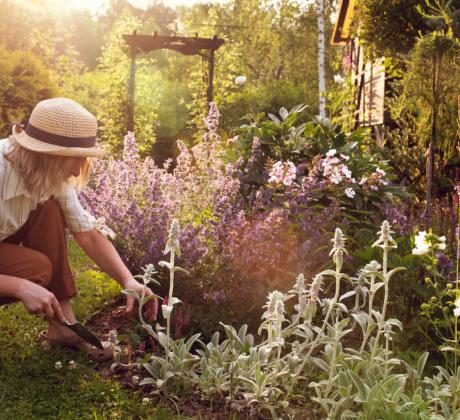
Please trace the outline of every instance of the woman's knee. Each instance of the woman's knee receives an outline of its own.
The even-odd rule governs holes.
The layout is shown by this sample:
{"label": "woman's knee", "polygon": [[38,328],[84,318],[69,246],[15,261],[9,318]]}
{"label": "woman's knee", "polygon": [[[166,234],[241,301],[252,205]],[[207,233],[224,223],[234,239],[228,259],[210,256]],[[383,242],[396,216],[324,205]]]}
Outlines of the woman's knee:
{"label": "woman's knee", "polygon": [[54,273],[53,265],[49,257],[44,253],[24,246],[0,242],[0,273],[10,276],[22,278],[39,284],[45,287],[49,285],[53,277]]}
{"label": "woman's knee", "polygon": [[32,281],[39,284],[44,287],[47,287],[50,283],[53,276],[53,269],[52,264],[49,258],[45,255],[37,252],[34,258],[34,268],[33,272],[28,280]]}

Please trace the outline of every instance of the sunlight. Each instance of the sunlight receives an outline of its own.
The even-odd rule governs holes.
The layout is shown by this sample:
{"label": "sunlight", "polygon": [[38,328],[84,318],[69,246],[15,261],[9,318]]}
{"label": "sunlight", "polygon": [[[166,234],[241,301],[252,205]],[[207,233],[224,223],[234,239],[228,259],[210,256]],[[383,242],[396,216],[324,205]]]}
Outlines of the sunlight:
{"label": "sunlight", "polygon": [[[97,14],[106,9],[108,2],[107,0],[68,0],[64,2],[58,1],[51,2],[61,9],[88,10],[93,15]],[[166,0],[163,2],[166,6],[173,7],[181,5],[188,6],[198,3],[218,3],[218,1],[212,0]],[[128,0],[129,3],[136,7],[143,9],[147,9],[149,5],[153,3],[152,0]]]}

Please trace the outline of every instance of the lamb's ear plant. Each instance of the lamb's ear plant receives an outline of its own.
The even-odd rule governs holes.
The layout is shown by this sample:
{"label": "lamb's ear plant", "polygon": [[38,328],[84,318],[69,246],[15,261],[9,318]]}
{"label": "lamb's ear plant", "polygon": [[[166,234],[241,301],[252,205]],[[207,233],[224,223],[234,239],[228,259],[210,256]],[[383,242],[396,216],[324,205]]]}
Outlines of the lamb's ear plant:
{"label": "lamb's ear plant", "polygon": [[159,285],[161,284],[153,277],[157,272],[152,264],[148,264],[145,268],[142,268],[145,274],[134,276],[137,278],[141,279],[144,285],[141,295],[139,295],[136,291],[125,289],[121,292],[127,295],[135,298],[138,304],[138,315],[142,325],[147,331],[151,335],[156,339],[158,339],[157,335],[153,329],[149,324],[145,322],[143,315],[143,308],[146,303],[153,299],[161,299],[158,295],[154,294],[146,296],[147,287],[152,283]]}
{"label": "lamb's ear plant", "polygon": [[[247,324],[236,330],[233,326],[221,324],[225,335],[216,332],[209,343],[200,342],[198,334],[188,339],[173,340],[170,336],[170,317],[175,305],[180,301],[173,296],[175,271],[184,271],[175,265],[175,256],[180,255],[178,223],[173,221],[165,252],[170,254],[169,262],[160,262],[170,272],[168,301],[161,305],[167,328],[159,326],[154,330],[142,317],[142,307],[146,301],[144,292],[141,297],[131,293],[139,302],[141,324],[160,344],[165,353],[156,355],[144,367],[149,375],[140,384],[154,386],[155,392],[172,398],[175,384],[194,386],[205,399],[222,401],[235,410],[245,409],[249,416],[256,417],[269,412],[274,419],[298,401],[310,400],[325,417],[332,419],[365,419],[384,418],[427,419],[442,415],[446,418],[457,418],[460,414],[460,369],[453,375],[439,366],[437,376],[427,378],[422,376],[428,357],[427,352],[421,356],[415,368],[395,356],[390,344],[396,329],[403,328],[398,319],[387,319],[390,279],[403,268],[388,270],[388,254],[396,247],[388,221],[382,224],[378,239],[373,245],[382,249],[382,262],[372,261],[352,277],[342,272],[343,258],[346,253],[344,236],[339,228],[335,232],[331,254],[335,265],[335,270],[325,270],[315,276],[308,286],[302,273],[298,276],[292,289],[287,294],[277,291],[269,293],[257,338],[247,331]],[[336,286],[332,298],[323,297],[322,287],[331,278]],[[154,267],[148,266],[143,276],[145,289],[153,279]],[[286,311],[285,301],[295,299],[292,315]],[[345,339],[354,329],[361,333],[352,341]],[[349,282],[353,290],[344,289]],[[374,302],[382,302],[378,309]],[[348,309],[346,302],[352,303]]]}
{"label": "lamb's ear plant", "polygon": [[152,265],[147,266],[142,277],[144,284],[144,288],[141,297],[135,292],[126,289],[124,293],[134,296],[137,300],[139,305],[139,318],[142,325],[153,338],[155,338],[162,347],[164,351],[164,357],[156,356],[152,356],[151,363],[144,363],[144,367],[151,376],[143,379],[139,385],[153,384],[159,389],[164,389],[166,382],[172,378],[183,379],[197,362],[198,356],[191,354],[191,348],[198,339],[200,334],[195,335],[186,340],[173,340],[171,337],[171,315],[175,305],[181,302],[179,299],[173,296],[175,273],[180,272],[189,273],[180,267],[175,266],[175,257],[180,255],[179,235],[180,231],[178,222],[175,218],[171,224],[164,254],[170,254],[169,261],[160,261],[159,266],[166,267],[169,271],[169,291],[167,301],[161,305],[162,313],[166,321],[166,332],[163,332],[164,328],[157,324],[156,332],[152,326],[145,321],[142,315],[143,306],[150,300],[157,296],[145,296],[145,292],[148,284],[152,282],[159,283],[153,279],[153,274],[156,273]]}

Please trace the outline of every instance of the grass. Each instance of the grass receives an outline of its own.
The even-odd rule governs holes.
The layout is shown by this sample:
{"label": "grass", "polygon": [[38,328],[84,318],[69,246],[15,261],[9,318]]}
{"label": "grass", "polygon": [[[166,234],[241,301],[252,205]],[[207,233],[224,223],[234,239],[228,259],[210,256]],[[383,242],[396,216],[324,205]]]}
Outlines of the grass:
{"label": "grass", "polygon": [[[93,369],[95,364],[87,359],[85,355],[63,350],[45,350],[36,340],[40,331],[47,327],[42,319],[29,315],[20,303],[0,307],[0,420],[21,419],[141,419],[147,418],[168,419],[173,417],[168,410],[142,403],[143,395],[123,388],[112,380],[102,378]],[[74,300],[74,306],[77,319],[83,321],[94,312],[100,309],[121,291],[117,283],[98,271],[75,243],[70,242],[71,264],[76,277],[79,294]],[[73,359],[77,364],[75,369],[69,369],[68,362]],[[61,362],[62,368],[56,369],[55,362]]]}

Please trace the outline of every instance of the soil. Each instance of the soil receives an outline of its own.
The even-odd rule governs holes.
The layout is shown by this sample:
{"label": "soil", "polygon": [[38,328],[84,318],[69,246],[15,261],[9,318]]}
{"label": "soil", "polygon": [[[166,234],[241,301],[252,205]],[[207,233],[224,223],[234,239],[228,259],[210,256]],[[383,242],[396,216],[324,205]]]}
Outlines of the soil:
{"label": "soil", "polygon": [[[87,321],[85,325],[103,341],[108,341],[111,332],[115,326],[119,339],[119,345],[121,349],[121,363],[114,367],[113,361],[98,363],[94,369],[103,377],[114,379],[127,388],[152,399],[151,392],[155,389],[150,386],[139,386],[133,382],[133,377],[137,376],[142,380],[145,371],[137,360],[146,359],[157,352],[156,343],[142,330],[137,319],[127,317],[124,312],[125,296],[120,296],[101,310],[92,315]],[[270,413],[258,413],[254,411],[249,411],[245,403],[241,402],[240,406],[237,401],[233,409],[229,410],[224,397],[215,398],[211,401],[201,399],[198,390],[192,388],[188,390],[187,395],[170,403],[172,413],[176,411],[175,404],[183,416],[208,420],[218,420],[230,418],[243,419],[271,419]],[[319,419],[308,407],[291,407],[289,411],[289,418],[302,420]],[[162,398],[158,396],[158,401]]]}

